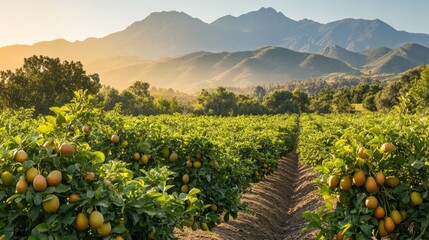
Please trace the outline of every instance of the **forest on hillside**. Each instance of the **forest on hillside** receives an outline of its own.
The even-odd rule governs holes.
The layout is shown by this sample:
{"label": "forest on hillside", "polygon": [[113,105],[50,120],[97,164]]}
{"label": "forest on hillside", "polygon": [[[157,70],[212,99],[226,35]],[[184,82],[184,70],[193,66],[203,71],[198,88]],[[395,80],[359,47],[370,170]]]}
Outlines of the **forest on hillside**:
{"label": "forest on hillside", "polygon": [[196,96],[169,89],[151,87],[149,83],[138,81],[128,88],[122,91],[101,84],[98,74],[87,74],[80,62],[68,61],[42,56],[33,56],[24,60],[23,66],[13,71],[9,70],[0,72],[0,109],[5,110],[13,110],[21,108],[33,108],[35,115],[50,113],[49,107],[66,104],[74,97],[73,92],[82,89],[91,94],[95,95],[99,106],[106,110],[116,109],[127,115],[152,115],[182,113],[192,113],[196,115],[218,115],[225,116],[275,114],[311,112],[322,113],[353,113],[355,104],[361,104],[366,110],[386,112],[398,105],[402,105],[410,112],[415,112],[428,107],[429,103],[429,66],[422,66],[410,70],[400,75],[399,80],[383,81],[374,80],[369,76],[363,76],[358,79],[346,79],[334,81],[329,81],[322,79],[312,79],[300,81],[288,81],[282,85],[256,86],[247,89],[246,93],[240,93],[222,86],[215,89],[202,89]]}

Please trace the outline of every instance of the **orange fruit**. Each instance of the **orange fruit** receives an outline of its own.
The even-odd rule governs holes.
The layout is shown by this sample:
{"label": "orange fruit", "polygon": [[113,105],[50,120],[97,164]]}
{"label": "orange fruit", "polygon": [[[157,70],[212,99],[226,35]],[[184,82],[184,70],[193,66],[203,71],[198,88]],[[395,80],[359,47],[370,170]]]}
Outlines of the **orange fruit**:
{"label": "orange fruit", "polygon": [[60,207],[60,203],[59,199],[56,195],[50,194],[46,196],[43,202],[43,209],[47,212],[52,213],[56,212],[59,208]]}
{"label": "orange fruit", "polygon": [[60,147],[59,149],[61,154],[66,155],[71,155],[75,154],[75,149],[71,144],[67,143],[63,143]]}
{"label": "orange fruit", "polygon": [[385,153],[395,150],[396,148],[392,143],[388,142],[384,143],[381,147],[381,150]]}
{"label": "orange fruit", "polygon": [[16,152],[15,156],[15,160],[18,162],[22,163],[28,159],[28,155],[24,150],[20,150]]}
{"label": "orange fruit", "polygon": [[96,229],[100,227],[104,222],[104,217],[102,213],[98,211],[92,211],[89,217],[89,223],[91,227]]}
{"label": "orange fruit", "polygon": [[376,208],[378,205],[378,201],[374,196],[370,196],[366,198],[365,204],[367,208],[372,209],[376,209]]}
{"label": "orange fruit", "polygon": [[393,221],[396,225],[400,224],[402,222],[402,218],[400,212],[397,210],[393,210],[391,213],[391,217]]}
{"label": "orange fruit", "polygon": [[340,185],[340,189],[346,191],[350,189],[352,185],[352,181],[350,177],[348,176],[343,176],[342,178],[341,176]]}
{"label": "orange fruit", "polygon": [[33,188],[37,191],[41,192],[46,190],[47,186],[47,182],[45,177],[39,174],[39,175],[36,176],[33,181]]}
{"label": "orange fruit", "polygon": [[110,222],[106,222],[108,223],[103,223],[98,229],[97,227],[97,232],[99,236],[108,236],[111,232],[111,226]]}
{"label": "orange fruit", "polygon": [[27,181],[26,180],[24,176],[20,176],[20,177],[16,185],[16,191],[19,193],[23,193],[27,191],[28,187]]}
{"label": "orange fruit", "polygon": [[111,141],[115,144],[119,143],[119,139],[120,140],[118,135],[114,134],[116,135],[112,135],[111,137]]}
{"label": "orange fruit", "polygon": [[366,178],[365,174],[363,170],[358,170],[358,171],[354,173],[353,180],[354,185],[359,187],[360,186],[364,185]]}
{"label": "orange fruit", "polygon": [[369,155],[368,154],[363,151],[365,151],[365,147],[360,147],[358,151],[358,156],[361,158],[365,159],[369,158]]}
{"label": "orange fruit", "polygon": [[382,219],[378,221],[378,233],[381,237],[385,237],[389,234],[388,233],[385,228],[385,221],[386,220]]}
{"label": "orange fruit", "polygon": [[184,184],[188,184],[190,181],[190,176],[188,174],[184,174],[186,175],[183,175],[182,180]]}
{"label": "orange fruit", "polygon": [[93,181],[95,180],[95,176],[94,172],[87,172],[85,176],[84,177],[85,180],[88,181]]}
{"label": "orange fruit", "polygon": [[62,180],[62,173],[60,171],[56,170],[55,170],[51,172],[50,172],[47,177],[47,182],[49,186],[56,186],[60,184]]}
{"label": "orange fruit", "polygon": [[79,213],[76,218],[75,225],[77,230],[79,231],[83,231],[87,229],[89,225],[89,221],[87,216],[83,213]]}
{"label": "orange fruit", "polygon": [[383,219],[385,216],[385,211],[383,207],[379,206],[377,206],[374,211],[374,214],[375,218],[379,219]]}
{"label": "orange fruit", "polygon": [[395,224],[392,219],[391,217],[386,217],[385,221],[384,226],[387,232],[389,233],[393,232],[395,228]]}
{"label": "orange fruit", "polygon": [[413,205],[418,205],[422,204],[423,200],[423,199],[420,193],[418,192],[412,192],[411,195],[411,201]]}
{"label": "orange fruit", "polygon": [[169,156],[169,160],[173,162],[177,161],[178,159],[178,154],[175,152],[171,153],[171,155]]}
{"label": "orange fruit", "polygon": [[40,174],[39,170],[33,167],[29,168],[26,172],[25,177],[28,182],[33,182],[34,178],[38,175]]}
{"label": "orange fruit", "polygon": [[365,185],[365,189],[369,192],[373,192],[377,190],[377,184],[375,180],[372,176],[371,176],[367,178]]}
{"label": "orange fruit", "polygon": [[399,183],[399,179],[394,176],[388,176],[385,181],[387,185],[393,188],[397,186]]}
{"label": "orange fruit", "polygon": [[328,180],[328,184],[330,188],[336,188],[338,185],[340,181],[340,179],[337,175],[334,175],[330,176]]}
{"label": "orange fruit", "polygon": [[69,197],[69,202],[73,203],[78,201],[80,197],[79,194],[75,193],[72,193]]}
{"label": "orange fruit", "polygon": [[381,186],[383,185],[385,181],[385,177],[383,173],[381,172],[377,172],[375,176],[376,183]]}
{"label": "orange fruit", "polygon": [[89,130],[89,126],[83,126],[82,128],[82,132],[87,133],[89,133],[90,129]]}

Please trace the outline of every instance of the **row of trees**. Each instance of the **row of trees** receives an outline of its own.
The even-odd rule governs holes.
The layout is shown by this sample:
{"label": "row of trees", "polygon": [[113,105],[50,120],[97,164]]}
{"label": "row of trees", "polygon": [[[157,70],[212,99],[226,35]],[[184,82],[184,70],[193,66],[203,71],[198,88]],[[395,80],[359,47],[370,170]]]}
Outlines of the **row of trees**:
{"label": "row of trees", "polygon": [[72,99],[74,91],[84,89],[89,93],[98,96],[99,103],[106,111],[118,107],[124,114],[133,115],[148,115],[192,112],[197,114],[229,116],[234,115],[249,115],[312,112],[322,113],[339,112],[354,112],[353,104],[361,104],[370,111],[387,111],[397,105],[401,105],[409,112],[414,112],[429,106],[429,67],[423,66],[412,70],[402,75],[400,80],[383,83],[366,78],[332,82],[327,82],[322,80],[294,81],[287,82],[281,89],[266,89],[260,86],[255,87],[250,95],[237,94],[222,87],[212,90],[203,89],[193,102],[182,100],[188,98],[186,94],[179,95],[182,101],[174,97],[163,97],[175,93],[172,89],[164,91],[159,89],[152,90],[158,97],[151,96],[150,85],[144,82],[136,82],[130,87],[121,92],[111,87],[101,86],[98,74],[87,74],[80,62],[62,62],[57,58],[51,58],[44,56],[34,56],[24,60],[24,65],[15,71],[0,71],[0,108],[6,109],[29,108],[35,108],[35,114],[47,114],[51,106],[63,105]]}

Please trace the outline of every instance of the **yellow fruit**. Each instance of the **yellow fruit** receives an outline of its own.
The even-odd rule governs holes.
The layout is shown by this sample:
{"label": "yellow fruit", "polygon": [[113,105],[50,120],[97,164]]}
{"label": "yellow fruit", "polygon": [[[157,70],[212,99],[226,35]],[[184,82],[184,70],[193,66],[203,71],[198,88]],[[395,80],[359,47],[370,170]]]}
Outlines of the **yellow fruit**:
{"label": "yellow fruit", "polygon": [[193,163],[193,167],[199,169],[197,168],[201,168],[202,165],[200,161],[196,161]]}
{"label": "yellow fruit", "polygon": [[395,150],[396,148],[392,143],[386,142],[388,143],[384,143],[381,147],[381,150],[385,153]]}
{"label": "yellow fruit", "polygon": [[184,174],[186,175],[183,175],[182,179],[184,184],[188,184],[190,181],[190,176],[188,174]]}
{"label": "yellow fruit", "polygon": [[177,161],[178,159],[178,154],[175,152],[174,152],[169,156],[169,160],[173,162]]}
{"label": "yellow fruit", "polygon": [[379,220],[378,223],[378,233],[380,236],[381,237],[385,237],[389,234],[388,233],[385,228],[385,220],[383,219],[381,220]]}
{"label": "yellow fruit", "polygon": [[381,172],[377,172],[375,178],[377,184],[381,186],[383,185],[385,181],[385,177],[383,173]]}
{"label": "yellow fruit", "polygon": [[97,232],[99,236],[108,236],[111,232],[111,226],[110,222],[106,222],[108,223],[103,223],[98,229],[97,227]]}
{"label": "yellow fruit", "polygon": [[181,190],[182,193],[186,193],[190,190],[189,189],[188,185],[184,184],[186,185],[182,185]]}
{"label": "yellow fruit", "polygon": [[55,146],[54,142],[50,141],[46,141],[43,145],[44,148],[49,149],[54,149],[55,147]]}
{"label": "yellow fruit", "polygon": [[193,167],[193,163],[192,160],[187,160],[186,163],[186,167],[188,168],[192,168]]}
{"label": "yellow fruit", "polygon": [[43,209],[48,212],[50,213],[54,213],[55,212],[59,209],[60,205],[60,203],[59,199],[56,195],[50,194],[46,196],[44,201],[43,202]]}
{"label": "yellow fruit", "polygon": [[395,224],[392,219],[391,217],[386,217],[385,221],[384,226],[387,232],[389,233],[393,232],[395,228]]}
{"label": "yellow fruit", "polygon": [[211,204],[210,209],[214,212],[218,210],[218,208],[216,204]]}
{"label": "yellow fruit", "polygon": [[200,224],[201,230],[206,231],[208,231],[209,230],[208,225],[204,222],[203,222]]}
{"label": "yellow fruit", "polygon": [[328,184],[330,188],[336,188],[338,185],[340,181],[340,179],[337,175],[334,175],[330,176],[328,180]]}
{"label": "yellow fruit", "polygon": [[[129,142],[127,140],[123,140],[125,141],[122,141],[121,145],[123,145],[121,146],[125,148],[129,146]],[[118,143],[119,141],[119,136],[117,141]]]}
{"label": "yellow fruit", "polygon": [[88,181],[93,181],[95,180],[95,176],[94,172],[87,172],[85,176],[84,177],[85,180]]}
{"label": "yellow fruit", "polygon": [[39,174],[39,175],[36,176],[33,181],[33,188],[37,191],[41,192],[46,190],[47,186],[47,182],[45,177]]}
{"label": "yellow fruit", "polygon": [[360,186],[364,185],[366,179],[365,172],[364,174],[363,170],[359,170],[356,172],[355,173],[353,177],[353,181],[354,185],[359,187]]}
{"label": "yellow fruit", "polygon": [[78,231],[82,231],[86,230],[89,226],[89,221],[87,216],[83,213],[79,213],[76,218],[75,224],[76,228]]}
{"label": "yellow fruit", "polygon": [[413,204],[414,205],[418,205],[422,204],[423,200],[423,199],[420,193],[418,192],[412,192],[411,195],[411,201]]}
{"label": "yellow fruit", "polygon": [[137,161],[140,160],[140,153],[139,152],[135,152],[133,155],[133,159]]}
{"label": "yellow fruit", "polygon": [[145,164],[147,164],[149,160],[149,158],[147,154],[143,154],[141,158],[141,161]]}
{"label": "yellow fruit", "polygon": [[125,239],[121,236],[118,236],[114,239],[117,240],[123,240]]}
{"label": "yellow fruit", "polygon": [[83,126],[82,128],[82,132],[87,133],[89,133],[90,129],[89,126]]}
{"label": "yellow fruit", "polygon": [[119,143],[119,139],[120,140],[118,135],[112,135],[111,137],[111,141],[115,144]]}
{"label": "yellow fruit", "polygon": [[348,176],[343,176],[342,178],[341,176],[340,185],[340,189],[346,191],[350,189],[352,185],[352,181],[350,177]]}
{"label": "yellow fruit", "polygon": [[377,184],[374,178],[372,177],[368,177],[365,183],[365,188],[369,193],[373,192],[377,190]]}
{"label": "yellow fruit", "polygon": [[62,173],[60,171],[56,170],[55,170],[51,172],[50,172],[47,177],[47,182],[49,186],[56,186],[60,184],[62,180]]}
{"label": "yellow fruit", "polygon": [[16,152],[15,156],[15,160],[18,162],[22,163],[28,159],[28,157],[27,153],[23,150],[20,150]]}
{"label": "yellow fruit", "polygon": [[375,209],[378,205],[378,201],[374,196],[370,196],[366,198],[365,204],[367,208],[371,209]]}
{"label": "yellow fruit", "polygon": [[388,176],[385,181],[387,185],[393,188],[397,186],[399,183],[399,179],[394,176]]}
{"label": "yellow fruit", "polygon": [[198,160],[200,160],[202,158],[202,154],[200,152],[196,152],[195,154],[195,158]]}
{"label": "yellow fruit", "polygon": [[375,218],[379,219],[383,219],[385,216],[385,211],[383,207],[379,206],[377,206],[374,211],[374,214]]}
{"label": "yellow fruit", "polygon": [[75,154],[75,149],[72,145],[67,143],[63,143],[60,147],[59,149],[61,154],[66,155],[71,155]]}
{"label": "yellow fruit", "polygon": [[23,193],[27,191],[28,187],[28,186],[27,182],[24,176],[20,176],[19,180],[16,185],[16,191],[19,193]]}
{"label": "yellow fruit", "polygon": [[218,169],[219,167],[219,163],[215,160],[210,160],[210,162],[209,162],[212,168],[214,169]]}
{"label": "yellow fruit", "polygon": [[192,225],[192,230],[195,231],[198,229],[198,223],[196,222],[195,221]]}
{"label": "yellow fruit", "polygon": [[401,210],[400,212],[402,221],[405,221],[407,217],[407,212],[405,210]]}
{"label": "yellow fruit", "polygon": [[89,217],[89,223],[91,227],[96,229],[100,227],[104,222],[104,217],[101,212],[97,211],[92,211]]}
{"label": "yellow fruit", "polygon": [[40,174],[39,170],[33,167],[30,168],[26,171],[26,175],[25,176],[27,181],[29,182],[33,182],[34,178],[38,175]]}
{"label": "yellow fruit", "polygon": [[393,210],[391,213],[391,217],[393,221],[396,225],[400,224],[402,222],[402,218],[400,212],[397,210]]}
{"label": "yellow fruit", "polygon": [[358,152],[358,156],[361,158],[365,159],[369,158],[369,155],[368,154],[363,151],[365,151],[365,147],[360,147],[362,148],[359,148]]}
{"label": "yellow fruit", "polygon": [[6,186],[10,186],[12,185],[14,181],[13,176],[10,172],[6,171],[1,174],[1,176],[2,184]]}
{"label": "yellow fruit", "polygon": [[170,150],[167,148],[163,148],[162,150],[162,154],[164,158],[166,158],[170,156]]}

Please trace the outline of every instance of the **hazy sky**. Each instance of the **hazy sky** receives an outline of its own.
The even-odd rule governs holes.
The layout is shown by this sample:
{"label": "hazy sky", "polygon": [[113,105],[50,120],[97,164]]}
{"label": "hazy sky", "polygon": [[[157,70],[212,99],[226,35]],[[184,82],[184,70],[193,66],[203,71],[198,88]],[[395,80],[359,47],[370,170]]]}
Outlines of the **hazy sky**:
{"label": "hazy sky", "polygon": [[429,33],[429,0],[278,0],[0,0],[0,46],[16,44],[30,44],[40,41],[62,38],[70,41],[83,40],[88,37],[101,37],[113,32],[120,31],[136,21],[142,20],[152,12],[159,11],[169,11],[174,10],[181,11],[209,23],[220,17],[228,14],[236,16],[265,7],[272,7],[295,20],[306,18],[325,23],[345,18],[381,19],[399,30],[404,30],[410,32]]}

